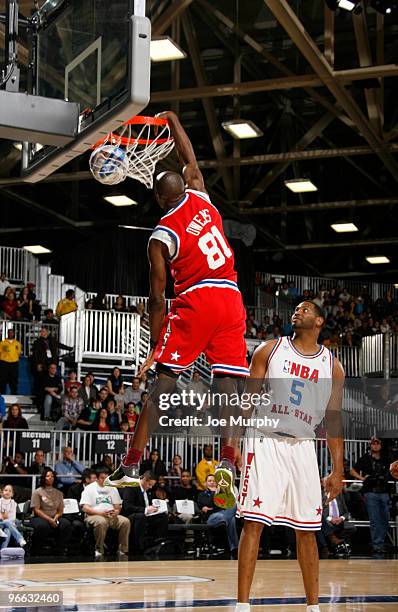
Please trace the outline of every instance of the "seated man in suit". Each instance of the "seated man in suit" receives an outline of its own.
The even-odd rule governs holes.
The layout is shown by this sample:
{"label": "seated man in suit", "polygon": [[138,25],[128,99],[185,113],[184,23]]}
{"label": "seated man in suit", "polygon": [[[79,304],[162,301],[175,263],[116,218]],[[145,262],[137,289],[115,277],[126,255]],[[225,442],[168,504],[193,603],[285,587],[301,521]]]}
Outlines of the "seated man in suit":
{"label": "seated man in suit", "polygon": [[[350,531],[346,529],[346,521],[348,521],[350,517],[343,493],[330,502],[328,502],[325,494],[323,497],[323,510],[321,531],[317,533],[318,542],[321,548],[321,552],[326,552],[328,548],[328,544],[334,547],[338,546],[344,542],[344,535]],[[323,481],[322,483],[322,489],[324,492]]]}
{"label": "seated man in suit", "polygon": [[152,504],[151,488],[156,484],[156,477],[150,471],[146,471],[140,478],[139,487],[127,487],[122,489],[123,501],[123,512],[124,516],[128,517],[132,525],[133,537],[133,550],[135,554],[141,553],[157,539],[166,539],[168,528],[168,513],[160,513],[159,508]]}

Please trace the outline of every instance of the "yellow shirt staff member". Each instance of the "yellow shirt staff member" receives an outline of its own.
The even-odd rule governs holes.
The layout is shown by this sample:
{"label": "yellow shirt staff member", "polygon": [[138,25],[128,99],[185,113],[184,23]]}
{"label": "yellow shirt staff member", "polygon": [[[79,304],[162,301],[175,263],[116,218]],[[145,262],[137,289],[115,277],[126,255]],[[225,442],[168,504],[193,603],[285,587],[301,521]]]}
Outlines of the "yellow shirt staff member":
{"label": "yellow shirt staff member", "polygon": [[10,389],[10,393],[15,395],[17,393],[19,370],[19,360],[22,349],[21,343],[15,339],[15,333],[13,329],[9,329],[7,333],[7,338],[0,343],[0,394],[5,394],[7,386],[8,385]]}
{"label": "yellow shirt staff member", "polygon": [[77,304],[75,300],[75,293],[72,289],[66,290],[65,298],[61,299],[58,303],[56,309],[56,316],[61,318],[61,316],[77,310]]}
{"label": "yellow shirt staff member", "polygon": [[197,486],[198,490],[206,490],[206,479],[209,474],[215,474],[215,469],[219,462],[213,459],[213,449],[211,445],[203,445],[203,456],[202,460],[198,463],[195,471]]}

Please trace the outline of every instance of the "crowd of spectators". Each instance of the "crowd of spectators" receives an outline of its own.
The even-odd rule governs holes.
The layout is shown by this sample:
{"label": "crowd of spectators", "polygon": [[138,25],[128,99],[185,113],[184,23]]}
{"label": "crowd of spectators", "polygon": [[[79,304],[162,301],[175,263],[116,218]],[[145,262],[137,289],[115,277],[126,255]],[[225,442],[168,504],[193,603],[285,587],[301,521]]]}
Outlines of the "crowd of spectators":
{"label": "crowd of spectators", "polygon": [[279,284],[272,278],[266,287],[262,288],[265,294],[264,304],[275,313],[271,316],[256,317],[254,309],[247,309],[246,332],[246,337],[257,339],[261,341],[268,340],[293,333],[290,318],[295,306],[302,301],[311,300],[318,304],[324,311],[326,319],[321,338],[322,343],[331,348],[335,348],[342,345],[347,346],[360,346],[363,337],[391,331],[398,334],[398,301],[394,299],[391,291],[386,292],[385,296],[374,301],[365,288],[360,292],[350,292],[345,286],[337,286],[329,289],[321,285],[318,291],[307,290],[299,291],[292,281]]}
{"label": "crowd of spectators", "polygon": [[[193,544],[189,544],[189,526],[196,523],[207,525],[209,529],[221,529],[221,544],[232,558],[236,558],[241,522],[236,516],[236,507],[230,510],[222,510],[214,505],[215,482],[214,475],[216,463],[211,444],[203,447],[203,457],[192,471],[184,466],[180,454],[173,455],[168,471],[158,449],[153,449],[141,466],[140,486],[118,490],[104,485],[105,478],[114,469],[113,456],[104,455],[95,463],[88,466],[75,460],[73,447],[63,447],[61,456],[52,468],[47,465],[44,450],[38,449],[30,466],[26,466],[24,456],[18,451],[14,458],[7,458],[2,470],[3,496],[0,500],[0,548],[14,537],[20,546],[25,546],[24,536],[16,530],[14,506],[10,501],[14,496],[17,502],[30,500],[31,524],[34,530],[32,544],[34,550],[40,549],[50,539],[53,545],[52,554],[76,554],[87,533],[92,533],[93,553],[98,559],[105,554],[108,531],[113,532],[119,558],[123,558],[128,554],[141,555],[154,546],[167,542],[170,535],[169,525],[185,525],[179,542],[192,548]],[[316,535],[321,556],[337,555],[343,549],[345,557],[350,553],[346,542],[355,537],[357,521],[370,519],[370,544],[373,554],[384,555],[392,551],[388,539],[389,519],[394,517],[394,487],[389,469],[394,449],[375,437],[370,440],[368,451],[355,462],[350,470],[347,460],[345,475],[347,481],[342,494],[330,503],[324,495],[322,529]],[[281,545],[287,541],[293,546],[294,541],[288,528],[277,527],[273,537],[278,536]],[[39,485],[31,489],[20,477],[35,474]],[[265,540],[269,539],[269,530],[265,530]]]}

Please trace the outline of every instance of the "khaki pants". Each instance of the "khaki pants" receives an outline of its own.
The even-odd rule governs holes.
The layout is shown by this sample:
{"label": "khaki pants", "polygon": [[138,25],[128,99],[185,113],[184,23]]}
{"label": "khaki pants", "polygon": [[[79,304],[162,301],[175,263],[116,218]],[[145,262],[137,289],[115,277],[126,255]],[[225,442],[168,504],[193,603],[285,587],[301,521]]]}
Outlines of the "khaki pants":
{"label": "khaki pants", "polygon": [[129,519],[121,515],[104,517],[106,516],[92,515],[88,515],[85,520],[87,525],[93,525],[96,547],[103,555],[104,549],[104,543],[107,532],[109,528],[116,529],[119,533],[119,550],[124,553],[128,554],[129,544],[128,546],[130,527],[130,523]]}

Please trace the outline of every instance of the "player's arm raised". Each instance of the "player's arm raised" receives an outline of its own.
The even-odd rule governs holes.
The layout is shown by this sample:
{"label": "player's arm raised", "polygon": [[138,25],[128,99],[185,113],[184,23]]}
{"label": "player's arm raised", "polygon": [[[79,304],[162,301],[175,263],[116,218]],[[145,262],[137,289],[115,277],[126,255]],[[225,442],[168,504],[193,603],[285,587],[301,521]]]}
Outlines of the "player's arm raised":
{"label": "player's arm raised", "polygon": [[[260,394],[268,368],[269,357],[277,342],[277,340],[270,340],[257,347],[253,354],[250,366],[250,374],[246,381],[244,392],[250,396],[254,394]],[[255,404],[251,402],[251,407],[246,411],[245,409],[245,418],[250,416],[253,411]],[[247,402],[250,403],[250,398]]]}
{"label": "player's arm raised", "polygon": [[169,123],[171,134],[174,140],[176,150],[178,154],[180,161],[183,166],[183,175],[186,183],[189,188],[202,192],[206,192],[203,176],[198,166],[195,154],[191,142],[182,126],[178,117],[173,111],[166,111],[157,115],[157,117],[167,119]]}
{"label": "player's arm raised", "polygon": [[140,374],[146,371],[153,365],[154,359],[154,352],[159,339],[165,314],[166,307],[165,300],[165,293],[167,278],[167,265],[168,253],[167,246],[162,242],[156,239],[150,239],[148,247],[148,256],[150,267],[150,290],[148,304],[150,327],[150,351],[148,357],[141,366]]}
{"label": "player's arm raised", "polygon": [[328,446],[332,457],[333,467],[333,471],[326,480],[325,487],[329,502],[336,498],[342,492],[344,467],[343,462],[344,456],[343,430],[341,413],[345,375],[341,364],[336,358],[334,361],[332,383],[332,390],[328,406],[325,415],[325,424]]}

